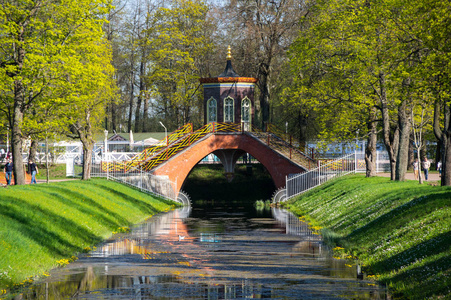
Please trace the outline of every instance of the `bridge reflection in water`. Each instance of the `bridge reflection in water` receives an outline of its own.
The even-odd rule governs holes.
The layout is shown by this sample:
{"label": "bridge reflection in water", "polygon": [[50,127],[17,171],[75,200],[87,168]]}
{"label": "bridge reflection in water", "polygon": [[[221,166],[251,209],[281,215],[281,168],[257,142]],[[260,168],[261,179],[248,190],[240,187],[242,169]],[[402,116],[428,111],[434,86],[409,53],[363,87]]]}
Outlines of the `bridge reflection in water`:
{"label": "bridge reflection in water", "polygon": [[312,233],[307,225],[291,214],[275,208],[267,216],[244,217],[240,212],[216,215],[208,220],[190,217],[190,208],[186,208],[155,216],[126,234],[118,234],[85,257],[61,269],[57,269],[41,284],[36,284],[20,296],[24,299],[57,299],[72,298],[95,299],[233,299],[256,298],[287,299],[335,299],[339,298],[366,299],[385,299],[385,290],[365,280],[356,280],[355,267],[346,267],[343,262],[331,259],[322,248],[319,236]]}

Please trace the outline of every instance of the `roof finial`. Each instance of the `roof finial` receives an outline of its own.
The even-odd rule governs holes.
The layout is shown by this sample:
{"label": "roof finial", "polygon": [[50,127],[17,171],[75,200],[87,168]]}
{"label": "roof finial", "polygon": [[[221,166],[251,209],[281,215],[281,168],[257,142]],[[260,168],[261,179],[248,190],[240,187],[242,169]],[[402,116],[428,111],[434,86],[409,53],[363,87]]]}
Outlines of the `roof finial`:
{"label": "roof finial", "polygon": [[229,44],[227,51],[227,60],[231,60],[232,59],[231,52],[231,47]]}

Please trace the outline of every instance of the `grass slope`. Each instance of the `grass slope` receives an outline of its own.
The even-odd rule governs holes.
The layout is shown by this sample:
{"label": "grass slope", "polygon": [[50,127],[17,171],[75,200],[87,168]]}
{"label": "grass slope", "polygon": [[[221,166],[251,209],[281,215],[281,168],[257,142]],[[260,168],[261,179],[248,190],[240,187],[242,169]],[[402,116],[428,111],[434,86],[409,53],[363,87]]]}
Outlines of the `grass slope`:
{"label": "grass slope", "polygon": [[299,215],[304,215],[316,225],[323,227],[321,234],[335,246],[344,247],[346,252],[358,258],[363,264],[367,272],[374,275],[381,282],[387,284],[392,291],[394,298],[420,299],[450,297],[451,243],[451,211],[450,207],[451,197],[451,188],[427,185],[419,185],[416,181],[394,182],[382,177],[368,178],[358,175],[354,175],[333,180],[289,202],[290,210]]}
{"label": "grass slope", "polygon": [[86,181],[75,181],[46,184],[17,186],[0,189],[0,286],[4,293],[6,288],[24,284],[34,276],[45,275],[47,270],[57,266],[67,264],[78,253],[87,251],[94,245],[108,237],[116,231],[126,230],[129,225],[138,223],[159,212],[168,210],[173,207],[173,203],[157,199],[124,185],[101,179]]}

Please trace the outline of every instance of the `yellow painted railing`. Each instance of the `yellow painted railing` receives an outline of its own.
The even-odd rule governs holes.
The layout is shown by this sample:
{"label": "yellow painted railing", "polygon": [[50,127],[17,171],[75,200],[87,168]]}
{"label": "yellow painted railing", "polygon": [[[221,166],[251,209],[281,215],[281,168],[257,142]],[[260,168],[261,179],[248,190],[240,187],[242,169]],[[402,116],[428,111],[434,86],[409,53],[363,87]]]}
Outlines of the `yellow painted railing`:
{"label": "yellow painted railing", "polygon": [[267,132],[274,134],[278,137],[285,141],[292,147],[297,149],[306,155],[313,159],[315,159],[319,158],[319,154],[318,153],[314,148],[310,148],[302,145],[299,145],[295,146],[293,142],[295,140],[291,135],[286,133],[282,130],[273,124],[269,123],[267,125]]}
{"label": "yellow painted railing", "polygon": [[133,158],[127,165],[126,169],[128,170],[133,167],[138,165],[152,157],[157,153],[161,152],[165,148],[173,144],[186,135],[192,133],[193,129],[192,123],[188,123],[170,134],[166,137],[153,146],[146,149],[138,155]]}
{"label": "yellow painted railing", "polygon": [[[102,171],[121,172],[128,172],[139,167],[144,170],[149,171],[172,157],[184,149],[211,133],[224,133],[243,132],[243,124],[239,123],[223,123],[213,122],[205,125],[199,129],[193,132],[193,128],[192,124],[187,124],[170,134],[166,139],[159,141],[156,145],[149,147],[129,161],[123,162],[104,162],[102,165]],[[309,169],[316,167],[316,164],[311,156],[293,147],[290,142],[285,140],[289,136],[283,137],[283,133],[273,125],[268,125],[266,133],[252,125],[250,132],[264,143],[274,150],[279,152]]]}

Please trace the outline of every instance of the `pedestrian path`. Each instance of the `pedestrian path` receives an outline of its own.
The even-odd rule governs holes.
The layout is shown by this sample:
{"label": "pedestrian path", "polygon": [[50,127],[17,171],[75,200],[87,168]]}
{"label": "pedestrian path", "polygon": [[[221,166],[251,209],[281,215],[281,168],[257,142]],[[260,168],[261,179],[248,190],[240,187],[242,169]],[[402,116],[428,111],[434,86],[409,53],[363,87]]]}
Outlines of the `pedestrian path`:
{"label": "pedestrian path", "polygon": [[[4,172],[0,172],[0,184],[2,185],[6,185],[7,181],[6,182],[5,174]],[[27,183],[28,185],[31,181],[31,175],[29,174],[25,174],[26,185]],[[14,175],[13,175],[11,180],[11,184],[14,184]]]}
{"label": "pedestrian path", "polygon": [[[439,174],[434,172],[435,173],[429,173],[428,180],[428,182],[435,181],[440,181],[440,177]],[[413,173],[409,172],[405,175],[406,180],[415,180],[414,175]],[[386,177],[390,177],[390,173],[386,172],[387,173],[377,173],[377,176]],[[422,174],[424,180],[424,175],[422,172]]]}

